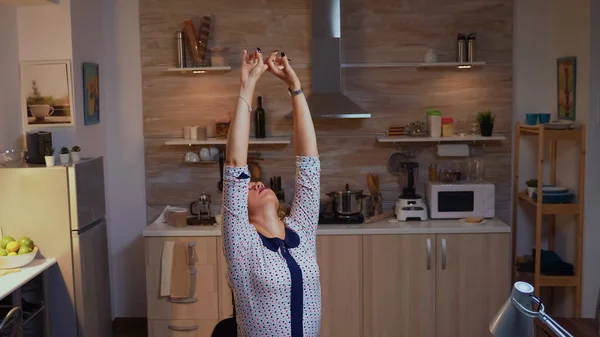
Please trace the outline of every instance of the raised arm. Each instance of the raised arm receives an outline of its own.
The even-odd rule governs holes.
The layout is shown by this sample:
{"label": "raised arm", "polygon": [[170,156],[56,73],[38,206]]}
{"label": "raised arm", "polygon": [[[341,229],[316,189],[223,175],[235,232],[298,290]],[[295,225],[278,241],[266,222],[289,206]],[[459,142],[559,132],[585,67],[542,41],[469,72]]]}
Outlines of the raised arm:
{"label": "raised arm", "polygon": [[264,63],[260,48],[257,48],[257,51],[249,55],[245,49],[242,54],[241,77],[241,84],[235,112],[230,127],[228,135],[227,143],[226,164],[231,167],[242,167],[247,165],[248,146],[250,129],[250,116],[252,112],[251,103],[257,81],[268,68]]}
{"label": "raised arm", "polygon": [[277,50],[271,54],[267,61],[269,67],[269,71],[284,81],[287,85],[292,96],[292,102],[294,122],[294,143],[295,151],[297,156],[315,157],[318,155],[316,136],[312,119],[306,99],[303,93],[301,84],[295,72],[291,66],[285,52],[278,55]]}

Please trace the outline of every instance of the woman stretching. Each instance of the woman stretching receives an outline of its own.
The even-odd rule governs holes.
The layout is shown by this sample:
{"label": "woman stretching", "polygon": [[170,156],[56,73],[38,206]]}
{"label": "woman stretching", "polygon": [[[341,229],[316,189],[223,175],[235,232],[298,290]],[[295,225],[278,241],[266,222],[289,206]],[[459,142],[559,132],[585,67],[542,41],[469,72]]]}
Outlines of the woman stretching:
{"label": "woman stretching", "polygon": [[[320,165],[314,128],[307,103],[299,81],[285,54],[274,52],[264,61],[260,49],[252,53],[242,52],[241,87],[234,116],[230,126],[227,144],[223,209],[224,214],[223,233],[223,246],[228,268],[228,275],[234,294],[237,316],[238,336],[275,336],[310,337],[319,335],[321,314],[321,297],[318,266],[316,259],[316,237],[320,192]],[[247,159],[252,98],[256,83],[266,69],[284,81],[290,93],[294,114],[294,146],[296,154],[296,191],[290,214],[283,223],[278,217],[278,199],[273,191],[267,188],[260,182],[250,182]]]}

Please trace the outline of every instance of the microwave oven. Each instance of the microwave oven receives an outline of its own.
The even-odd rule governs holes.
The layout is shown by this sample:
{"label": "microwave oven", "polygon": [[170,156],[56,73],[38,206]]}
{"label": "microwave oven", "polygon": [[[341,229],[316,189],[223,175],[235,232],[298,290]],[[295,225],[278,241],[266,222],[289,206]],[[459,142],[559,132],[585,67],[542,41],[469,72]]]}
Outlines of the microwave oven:
{"label": "microwave oven", "polygon": [[446,183],[428,182],[427,197],[430,214],[430,218],[435,219],[455,219],[470,217],[476,217],[493,218],[495,214],[495,185],[488,183]]}

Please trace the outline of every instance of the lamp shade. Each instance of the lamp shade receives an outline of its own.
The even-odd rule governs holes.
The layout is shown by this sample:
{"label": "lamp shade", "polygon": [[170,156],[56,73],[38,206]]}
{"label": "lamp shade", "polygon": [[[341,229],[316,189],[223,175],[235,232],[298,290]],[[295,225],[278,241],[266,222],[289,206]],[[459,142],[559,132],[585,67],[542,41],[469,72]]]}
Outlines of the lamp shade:
{"label": "lamp shade", "polygon": [[534,337],[534,325],[533,318],[527,316],[521,313],[514,303],[513,299],[519,303],[524,307],[531,310],[532,306],[531,296],[534,292],[533,286],[525,282],[515,282],[510,296],[500,309],[494,318],[490,323],[489,327],[490,331],[494,337]]}

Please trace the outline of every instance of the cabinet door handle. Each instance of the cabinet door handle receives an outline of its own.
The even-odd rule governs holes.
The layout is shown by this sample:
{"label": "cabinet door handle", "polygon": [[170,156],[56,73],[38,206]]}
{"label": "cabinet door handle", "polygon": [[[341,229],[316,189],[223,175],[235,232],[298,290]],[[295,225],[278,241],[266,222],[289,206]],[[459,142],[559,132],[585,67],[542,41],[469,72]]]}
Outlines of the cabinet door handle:
{"label": "cabinet door handle", "polygon": [[427,262],[426,261],[427,266],[427,270],[431,270],[431,251],[432,253],[431,239],[427,239],[426,244]]}
{"label": "cabinet door handle", "polygon": [[180,326],[168,325],[168,329],[174,331],[194,331],[199,329],[199,327],[198,325],[190,326]]}
{"label": "cabinet door handle", "polygon": [[442,239],[441,241],[442,253],[442,262],[441,260],[442,267],[441,265],[442,270],[444,270],[446,269],[447,261],[447,243],[446,239]]}

